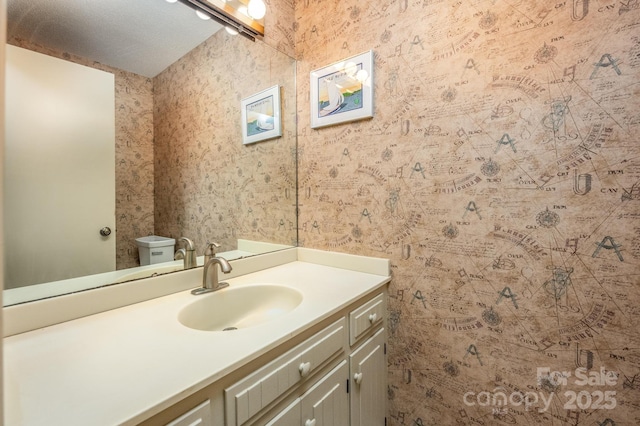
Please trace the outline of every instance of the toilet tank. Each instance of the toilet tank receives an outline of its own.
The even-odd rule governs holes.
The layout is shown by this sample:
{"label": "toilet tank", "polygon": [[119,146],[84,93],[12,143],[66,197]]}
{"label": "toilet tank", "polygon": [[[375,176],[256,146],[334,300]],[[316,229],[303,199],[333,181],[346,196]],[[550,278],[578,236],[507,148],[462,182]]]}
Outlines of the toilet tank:
{"label": "toilet tank", "polygon": [[166,237],[152,235],[150,236],[136,238],[136,242],[139,251],[140,265],[147,265],[160,263],[174,260],[175,239]]}

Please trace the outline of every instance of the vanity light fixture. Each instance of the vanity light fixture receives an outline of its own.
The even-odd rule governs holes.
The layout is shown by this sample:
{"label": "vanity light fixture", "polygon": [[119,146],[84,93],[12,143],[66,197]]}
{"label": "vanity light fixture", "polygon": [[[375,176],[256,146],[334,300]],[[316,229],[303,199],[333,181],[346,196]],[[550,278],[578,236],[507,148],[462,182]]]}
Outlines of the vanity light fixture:
{"label": "vanity light fixture", "polygon": [[[209,17],[226,28],[237,29],[238,33],[254,41],[256,37],[260,37],[264,36],[264,27],[262,19],[257,17],[266,13],[266,7],[263,0],[250,0],[247,7],[247,0],[178,0],[189,6],[195,10]],[[244,9],[243,13],[239,10]]]}

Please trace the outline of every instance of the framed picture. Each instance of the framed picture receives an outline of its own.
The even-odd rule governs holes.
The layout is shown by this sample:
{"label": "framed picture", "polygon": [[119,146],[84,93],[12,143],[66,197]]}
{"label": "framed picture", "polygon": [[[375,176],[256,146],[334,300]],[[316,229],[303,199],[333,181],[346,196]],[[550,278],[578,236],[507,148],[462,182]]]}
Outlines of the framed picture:
{"label": "framed picture", "polygon": [[241,104],[242,118],[242,126],[243,144],[249,144],[282,136],[280,97],[280,86],[276,85],[242,100]]}
{"label": "framed picture", "polygon": [[369,51],[316,70],[310,72],[311,109],[311,127],[316,128],[373,117],[373,51]]}

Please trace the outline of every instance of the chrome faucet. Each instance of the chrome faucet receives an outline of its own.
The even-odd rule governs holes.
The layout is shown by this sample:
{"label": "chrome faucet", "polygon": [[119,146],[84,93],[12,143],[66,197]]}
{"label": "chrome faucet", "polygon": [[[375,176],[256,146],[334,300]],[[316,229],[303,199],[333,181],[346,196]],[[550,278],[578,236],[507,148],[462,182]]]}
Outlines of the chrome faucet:
{"label": "chrome faucet", "polygon": [[216,291],[226,287],[230,284],[218,281],[218,271],[216,265],[220,265],[221,271],[226,274],[231,272],[232,268],[228,261],[221,257],[216,256],[215,252],[215,248],[221,247],[215,243],[208,243],[205,253],[205,262],[203,270],[203,282],[202,286],[191,291],[192,294],[197,295]]}
{"label": "chrome faucet", "polygon": [[196,254],[193,242],[189,238],[183,237],[178,240],[185,242],[185,248],[178,249],[175,253],[174,260],[184,259],[184,270],[194,268],[197,266]]}

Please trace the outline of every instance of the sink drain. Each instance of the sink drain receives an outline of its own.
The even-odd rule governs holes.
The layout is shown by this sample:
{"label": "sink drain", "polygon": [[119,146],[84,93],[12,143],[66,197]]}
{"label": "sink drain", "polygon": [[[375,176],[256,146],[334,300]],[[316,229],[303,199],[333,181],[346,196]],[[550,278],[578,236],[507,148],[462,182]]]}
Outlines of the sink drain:
{"label": "sink drain", "polygon": [[228,331],[237,330],[237,327],[227,327],[222,330],[223,331]]}

